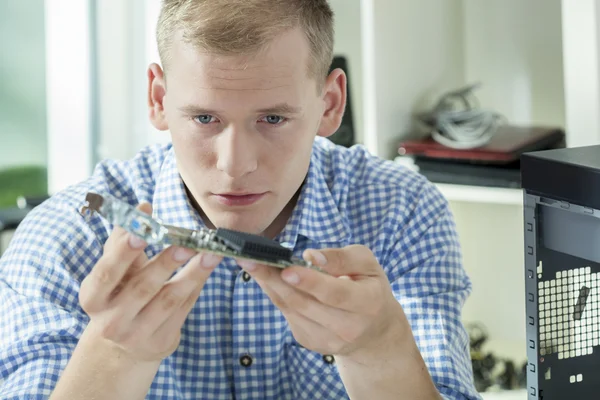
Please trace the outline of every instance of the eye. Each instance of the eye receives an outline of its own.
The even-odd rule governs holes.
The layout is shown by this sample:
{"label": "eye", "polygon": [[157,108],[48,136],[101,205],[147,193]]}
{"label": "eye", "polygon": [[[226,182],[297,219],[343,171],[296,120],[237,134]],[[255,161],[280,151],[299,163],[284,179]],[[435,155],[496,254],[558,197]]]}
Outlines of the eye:
{"label": "eye", "polygon": [[214,117],[210,115],[198,115],[193,118],[194,120],[195,121],[201,124],[209,124],[209,123],[213,122]]}
{"label": "eye", "polygon": [[270,115],[263,118],[263,120],[269,124],[273,125],[277,125],[280,124],[285,121],[285,118],[280,116],[274,115]]}

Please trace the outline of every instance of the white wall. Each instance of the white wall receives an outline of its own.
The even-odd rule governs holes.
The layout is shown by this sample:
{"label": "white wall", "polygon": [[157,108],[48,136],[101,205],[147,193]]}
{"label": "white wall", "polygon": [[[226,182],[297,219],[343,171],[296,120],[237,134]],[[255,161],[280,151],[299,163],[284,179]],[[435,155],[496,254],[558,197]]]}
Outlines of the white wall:
{"label": "white wall", "polygon": [[[133,22],[136,14],[132,12],[132,1],[108,0],[102,0],[96,9],[96,29],[98,56],[97,55],[98,91],[99,134],[98,141],[99,146],[95,149],[97,160],[106,158],[127,159],[132,155],[133,147],[133,125],[135,116],[132,111],[132,98],[134,94],[134,79],[133,68],[135,43],[133,41],[136,26]],[[138,71],[142,77],[144,72]]]}
{"label": "white wall", "polygon": [[170,139],[168,133],[157,131],[149,122],[147,104],[147,68],[151,62],[158,62],[154,32],[160,4],[160,0],[102,0],[97,9],[98,64],[99,84],[99,147],[96,152],[99,159],[106,158],[128,159],[132,157],[144,146],[158,142],[164,142]]}
{"label": "white wall", "polygon": [[600,62],[599,58],[600,42],[600,27],[598,23],[600,19],[600,4],[595,0],[562,0],[562,12],[564,67],[566,122],[568,134],[567,143],[569,147],[589,145],[600,143]]}
{"label": "white wall", "polygon": [[[525,304],[523,216],[523,206],[461,202],[452,202],[451,207],[454,214],[463,252],[464,266],[473,283],[473,292],[465,305],[463,319],[467,322],[480,322],[487,328],[493,341],[513,344],[517,347],[525,341]],[[522,355],[525,355],[525,348],[521,346]]]}
{"label": "white wall", "polygon": [[462,37],[463,19],[461,1],[451,0],[362,0],[363,32],[363,63],[364,127],[365,143],[373,154],[392,159],[396,155],[398,140],[413,135],[412,114],[429,107],[442,92],[464,84],[464,47]]}
{"label": "white wall", "polygon": [[481,81],[483,85],[476,93],[483,107],[492,109],[505,115],[510,122],[520,124],[543,124],[565,127],[561,15],[561,0],[498,0],[492,1],[464,0],[465,77],[468,83]]}
{"label": "white wall", "polygon": [[[565,126],[565,104],[562,55],[561,0],[496,0],[492,1],[464,0],[465,79],[468,83],[481,81],[484,85],[475,93],[483,107],[503,113],[511,123]],[[494,340],[518,344],[525,341],[523,219],[522,206],[460,202],[452,202],[463,250],[464,264],[473,281],[474,290],[465,307],[465,320],[483,322]]]}
{"label": "white wall", "polygon": [[46,96],[48,139],[48,189],[50,194],[87,178],[91,172],[93,165],[92,149],[93,135],[92,124],[93,116],[91,91],[92,85],[90,10],[90,0],[45,0],[46,68],[47,96]]}

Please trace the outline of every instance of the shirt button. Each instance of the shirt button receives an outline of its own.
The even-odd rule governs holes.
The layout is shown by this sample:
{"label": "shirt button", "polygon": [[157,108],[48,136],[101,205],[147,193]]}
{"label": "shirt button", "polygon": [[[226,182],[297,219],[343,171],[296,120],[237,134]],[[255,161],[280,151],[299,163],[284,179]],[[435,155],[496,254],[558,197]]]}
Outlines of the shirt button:
{"label": "shirt button", "polygon": [[251,279],[251,277],[249,273],[245,271],[244,271],[242,275],[242,278],[244,282],[249,282]]}
{"label": "shirt button", "polygon": [[331,355],[323,355],[323,359],[325,363],[329,364],[333,364],[335,361],[334,357]]}
{"label": "shirt button", "polygon": [[252,357],[248,355],[242,355],[244,356],[240,357],[240,364],[245,367],[249,367],[252,365],[253,361]]}

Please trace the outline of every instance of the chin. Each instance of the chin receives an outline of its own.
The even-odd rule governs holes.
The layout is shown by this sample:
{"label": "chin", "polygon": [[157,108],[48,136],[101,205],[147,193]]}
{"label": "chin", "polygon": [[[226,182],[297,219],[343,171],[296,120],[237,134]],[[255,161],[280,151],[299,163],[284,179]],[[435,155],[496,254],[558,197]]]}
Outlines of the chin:
{"label": "chin", "polygon": [[266,228],[270,225],[271,221],[266,218],[257,218],[256,212],[250,215],[222,212],[217,214],[214,218],[208,217],[217,228],[224,228],[255,234],[260,234],[266,230]]}

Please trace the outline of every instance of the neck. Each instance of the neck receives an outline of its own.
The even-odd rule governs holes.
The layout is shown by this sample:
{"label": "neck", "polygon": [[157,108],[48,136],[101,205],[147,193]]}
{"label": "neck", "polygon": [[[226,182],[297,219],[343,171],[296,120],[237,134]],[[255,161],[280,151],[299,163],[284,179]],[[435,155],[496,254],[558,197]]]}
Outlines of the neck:
{"label": "neck", "polygon": [[261,235],[271,239],[273,239],[283,231],[289,220],[297,203],[302,186],[301,186],[286,205],[280,213],[271,224],[265,230]]}
{"label": "neck", "polygon": [[[268,238],[273,239],[282,232],[291,216],[296,205],[302,188],[304,184],[304,181],[302,184],[283,209],[275,219],[260,235]],[[210,229],[216,229],[216,227],[203,211],[185,184],[184,185],[186,193],[194,209],[198,212],[206,226]]]}

